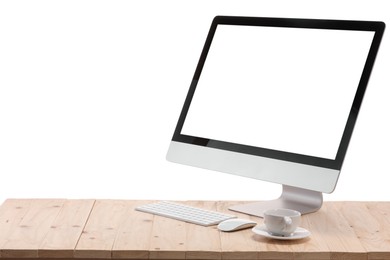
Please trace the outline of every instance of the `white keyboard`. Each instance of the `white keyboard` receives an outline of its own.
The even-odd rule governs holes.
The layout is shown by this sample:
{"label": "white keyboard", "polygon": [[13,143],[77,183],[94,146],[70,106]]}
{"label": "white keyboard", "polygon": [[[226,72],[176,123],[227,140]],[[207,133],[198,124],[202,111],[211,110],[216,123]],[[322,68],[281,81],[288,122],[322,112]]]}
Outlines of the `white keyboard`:
{"label": "white keyboard", "polygon": [[235,218],[235,216],[227,214],[209,210],[207,210],[173,202],[163,201],[154,203],[148,204],[136,207],[136,210],[140,211],[170,218],[204,226],[208,226],[217,224],[223,221],[228,219]]}

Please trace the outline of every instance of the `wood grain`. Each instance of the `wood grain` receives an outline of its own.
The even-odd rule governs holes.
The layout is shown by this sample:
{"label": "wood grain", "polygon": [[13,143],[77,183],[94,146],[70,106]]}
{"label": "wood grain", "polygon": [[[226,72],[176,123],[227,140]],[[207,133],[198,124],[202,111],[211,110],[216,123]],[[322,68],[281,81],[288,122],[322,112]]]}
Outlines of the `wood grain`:
{"label": "wood grain", "polygon": [[74,251],[88,218],[94,204],[95,200],[67,200],[64,204],[59,214],[53,223],[39,247],[38,252],[39,257],[49,258],[47,257],[60,258],[72,258]]}
{"label": "wood grain", "polygon": [[126,217],[125,213],[128,211],[128,203],[123,200],[97,200],[95,203],[88,220],[80,237],[74,253],[74,256],[78,258],[111,258],[112,248],[117,235],[118,230]]}
{"label": "wood grain", "polygon": [[[261,244],[259,240],[253,239],[254,235],[250,228],[239,232],[220,232],[222,259],[258,259],[259,252],[261,251]],[[252,217],[237,212],[233,212],[228,210],[229,206],[237,203],[235,202],[225,202],[227,201],[218,203],[217,210],[223,212],[235,215],[239,218],[244,218],[251,219],[259,223],[263,220],[257,217]]]}
{"label": "wood grain", "polygon": [[154,216],[153,229],[151,235],[151,240],[149,252],[149,259],[185,259],[186,255],[186,250],[187,228],[188,224],[184,222],[176,220],[158,216]]}
{"label": "wood grain", "polygon": [[352,202],[340,202],[333,204],[343,215],[353,229],[355,233],[368,255],[368,259],[390,259],[390,252],[389,250],[390,246],[389,233],[390,227],[389,225],[388,214],[390,214],[390,206],[388,203],[384,204],[379,202],[370,202],[366,203]]}
{"label": "wood grain", "polygon": [[36,199],[31,201],[28,209],[18,224],[13,226],[13,229],[2,246],[1,253],[1,257],[38,257],[38,249],[49,230],[53,222],[60,211],[65,200],[40,199]]}
{"label": "wood grain", "polygon": [[[305,259],[309,258],[316,259],[366,259],[365,251],[360,242],[347,222],[340,212],[333,208],[331,203],[325,203],[319,211],[315,213],[315,218],[311,217],[311,215],[306,215],[302,217],[303,222],[301,226],[311,231],[312,234],[307,243],[300,243],[294,246],[293,250],[295,259]],[[343,233],[339,233],[341,229]]]}
{"label": "wood grain", "polygon": [[[204,227],[199,225],[191,224],[187,224],[186,253],[186,259],[207,259],[211,260],[216,259],[221,259],[221,248],[220,233],[216,226],[210,227]],[[186,202],[191,206],[202,208],[215,211],[217,210],[217,202],[191,201],[193,202]],[[206,243],[203,241],[209,241]]]}
{"label": "wood grain", "polygon": [[151,234],[153,226],[153,221],[154,215],[145,213],[134,210],[137,206],[154,202],[152,201],[128,201],[126,206],[127,210],[126,215],[121,225],[118,229],[117,236],[116,236],[112,250],[112,257],[120,259],[149,259],[149,253]]}
{"label": "wood grain", "polygon": [[[326,202],[318,212],[303,216],[301,226],[311,231],[311,236],[305,239],[293,241],[272,240],[255,234],[249,229],[230,233],[219,231],[215,226],[205,227],[137,211],[135,206],[153,202],[151,201],[112,200],[19,199],[8,199],[0,207],[0,259],[63,259],[180,259],[248,259],[327,259],[390,259],[390,202]],[[264,223],[262,219],[227,210],[230,205],[244,202],[219,201],[179,201],[193,206],[230,213],[242,218],[249,218],[260,224]]]}
{"label": "wood grain", "polygon": [[25,215],[28,211],[32,200],[25,200],[7,199],[0,208],[0,257],[6,257],[3,252],[4,250],[6,253],[6,247],[5,245],[11,237],[12,234],[19,225]]}

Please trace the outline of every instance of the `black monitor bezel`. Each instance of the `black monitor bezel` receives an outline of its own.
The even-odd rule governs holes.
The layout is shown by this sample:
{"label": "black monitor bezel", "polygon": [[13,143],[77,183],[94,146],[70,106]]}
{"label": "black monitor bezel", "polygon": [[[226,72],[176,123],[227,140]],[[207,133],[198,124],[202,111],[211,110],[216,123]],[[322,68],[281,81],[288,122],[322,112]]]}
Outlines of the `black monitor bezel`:
{"label": "black monitor bezel", "polygon": [[[350,140],[357,118],[368,82],[380,44],[385,27],[384,22],[372,21],[333,20],[315,19],[280,18],[258,17],[220,16],[216,16],[213,20],[197,66],[184,104],[173,136],[172,141],[181,142],[194,145],[202,146],[258,156],[293,162],[326,168],[340,170],[345,157]],[[341,140],[336,156],[334,160],[299,154],[233,143],[180,134],[195,91],[204,64],[215,32],[219,24],[234,25],[259,26],[276,27],[303,28],[326,29],[348,30],[371,31],[375,33],[359,83]]]}

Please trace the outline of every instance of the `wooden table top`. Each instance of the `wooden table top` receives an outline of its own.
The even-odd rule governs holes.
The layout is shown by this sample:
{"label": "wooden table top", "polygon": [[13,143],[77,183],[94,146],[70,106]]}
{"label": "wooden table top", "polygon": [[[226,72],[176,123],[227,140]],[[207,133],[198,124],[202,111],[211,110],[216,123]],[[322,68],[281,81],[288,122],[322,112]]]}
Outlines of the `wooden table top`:
{"label": "wooden table top", "polygon": [[[153,201],[107,200],[28,199],[7,199],[0,208],[0,259],[14,258],[33,259],[39,258],[64,259],[80,258],[93,259],[390,259],[390,202],[326,202],[318,212],[303,216],[301,226],[311,231],[311,236],[302,240],[289,241],[273,240],[256,235],[249,229],[232,233],[220,232],[215,226],[204,227],[133,210],[136,206],[152,202]],[[181,201],[187,204],[203,208],[226,212],[229,205],[242,202],[217,201]],[[250,217],[234,212],[239,217],[250,218],[261,224],[263,220],[257,217]]]}

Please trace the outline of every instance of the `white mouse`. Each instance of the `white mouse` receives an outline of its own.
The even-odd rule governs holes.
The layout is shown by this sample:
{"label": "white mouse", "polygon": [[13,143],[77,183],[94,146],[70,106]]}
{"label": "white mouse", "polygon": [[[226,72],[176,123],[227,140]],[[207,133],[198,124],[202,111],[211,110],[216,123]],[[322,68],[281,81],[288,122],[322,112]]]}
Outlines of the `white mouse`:
{"label": "white mouse", "polygon": [[256,226],[257,224],[256,222],[246,219],[242,219],[236,218],[234,219],[230,219],[223,221],[220,223],[217,226],[219,230],[227,232],[240,230]]}

